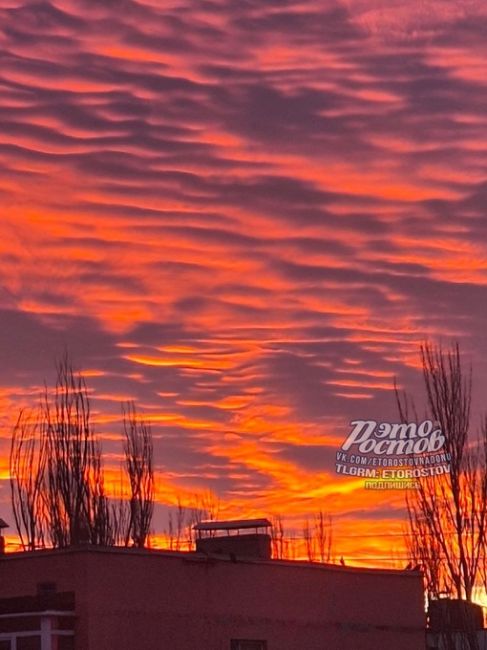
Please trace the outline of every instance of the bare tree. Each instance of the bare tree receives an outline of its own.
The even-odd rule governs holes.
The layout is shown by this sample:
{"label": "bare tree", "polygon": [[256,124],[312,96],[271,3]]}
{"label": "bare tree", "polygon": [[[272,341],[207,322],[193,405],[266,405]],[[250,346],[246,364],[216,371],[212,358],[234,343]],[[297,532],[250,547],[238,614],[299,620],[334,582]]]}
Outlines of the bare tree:
{"label": "bare tree", "polygon": [[314,530],[317,552],[319,560],[322,563],[331,562],[333,539],[332,530],[332,519],[330,514],[325,513],[321,510],[315,515],[314,524]]}
{"label": "bare tree", "polygon": [[126,467],[129,479],[130,491],[130,521],[126,541],[126,546],[131,541],[135,547],[145,547],[149,535],[154,509],[154,487],[153,446],[152,435],[150,426],[142,421],[137,414],[134,403],[130,402],[123,407],[123,422],[125,438],[124,450],[125,454]]}
{"label": "bare tree", "polygon": [[307,557],[310,562],[314,562],[316,558],[316,554],[315,541],[312,528],[308,518],[304,521],[302,533],[305,544],[306,553]]}
{"label": "bare tree", "polygon": [[332,523],[331,516],[321,510],[314,516],[312,525],[306,518],[303,528],[303,537],[305,544],[305,548],[307,557],[310,562],[318,561],[322,563],[331,562],[332,542]]}
{"label": "bare tree", "polygon": [[[188,550],[194,548],[195,543],[193,537],[193,530],[195,525],[203,521],[214,521],[218,520],[220,509],[220,500],[210,489],[204,493],[194,495],[191,504],[188,515],[186,518],[186,534]],[[216,535],[216,531],[209,531],[208,534],[211,538]]]}
{"label": "bare tree", "polygon": [[10,478],[11,498],[15,524],[22,546],[24,550],[34,550],[45,545],[46,519],[44,492],[44,474],[47,460],[46,439],[42,432],[42,423],[37,416],[22,410],[19,415],[18,419],[12,433],[9,462],[10,470]]}
{"label": "bare tree", "polygon": [[119,525],[116,512],[110,503],[105,492],[100,445],[93,429],[88,393],[83,377],[74,373],[69,358],[67,353],[58,364],[55,388],[51,390],[46,386],[35,415],[21,412],[12,434],[10,458],[11,493],[15,522],[23,547],[32,550],[47,544],[56,548],[83,543],[110,545],[114,543],[116,532]]}
{"label": "bare tree", "polygon": [[[487,426],[483,426],[479,436],[469,436],[471,396],[471,371],[465,373],[462,368],[458,344],[446,353],[440,348],[425,343],[421,348],[421,357],[430,419],[437,422],[445,438],[443,451],[448,459],[450,472],[425,478],[418,481],[418,489],[408,495],[407,503],[409,518],[412,548],[416,559],[423,565],[429,582],[428,588],[433,597],[452,592],[457,598],[471,601],[474,588],[479,580],[486,528],[487,489],[486,470],[487,448]],[[398,405],[401,418],[405,422],[408,417],[407,400],[396,391]]]}
{"label": "bare tree", "polygon": [[271,535],[272,557],[275,559],[286,559],[288,555],[288,546],[286,542],[284,520],[281,514],[277,514],[271,518]]}
{"label": "bare tree", "polygon": [[48,533],[52,546],[57,547],[87,543],[105,545],[113,543],[110,513],[104,487],[100,445],[95,435],[91,420],[90,404],[85,381],[81,375],[75,375],[67,355],[58,363],[56,385],[52,395],[46,387],[41,415],[47,440],[46,487],[46,505],[48,517]]}
{"label": "bare tree", "polygon": [[[188,510],[183,504],[180,496],[177,497],[177,509],[175,515],[170,511],[168,515],[168,529],[167,534],[169,541],[169,549],[179,551],[182,549],[185,531],[187,524]],[[192,546],[192,539],[188,546],[188,550],[191,550]]]}
{"label": "bare tree", "polygon": [[[470,434],[471,389],[472,383],[471,370],[463,370],[458,343],[446,352],[440,347],[427,343],[421,346],[421,356],[429,419],[437,423],[445,438],[443,451],[451,471],[442,474],[421,478],[418,482],[418,489],[408,493],[406,502],[408,511],[409,529],[406,539],[414,563],[420,565],[424,570],[429,600],[437,599],[445,595],[470,602],[481,580],[485,564],[485,553],[487,505],[487,426],[485,422],[477,436]],[[407,423],[411,408],[417,419],[414,403],[404,395],[400,395],[396,387],[396,398],[401,419]],[[468,640],[468,648],[476,648],[476,638],[473,633]]]}

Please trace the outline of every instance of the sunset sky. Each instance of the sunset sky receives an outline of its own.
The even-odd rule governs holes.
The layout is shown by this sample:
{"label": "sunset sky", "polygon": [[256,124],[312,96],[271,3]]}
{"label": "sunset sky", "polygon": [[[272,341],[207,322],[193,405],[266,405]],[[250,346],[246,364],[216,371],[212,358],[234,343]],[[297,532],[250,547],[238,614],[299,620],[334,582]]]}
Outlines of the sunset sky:
{"label": "sunset sky", "polygon": [[66,348],[87,377],[97,430],[103,441],[107,470],[117,477],[121,449],[120,400],[133,400],[153,426],[157,472],[156,534],[164,532],[169,507],[210,490],[220,498],[222,518],[284,515],[287,527],[299,530],[303,518],[323,509],[334,516],[335,551],[351,562],[389,562],[402,557],[403,494],[364,490],[363,482],[335,475],[334,457],[355,418],[397,421],[392,378],[422,401],[418,345],[426,339],[447,344],[457,339],[475,375],[473,426],[477,425],[487,378],[487,238],[486,203],[487,7],[482,0],[182,0],[176,3],[159,0],[0,0],[0,419],[0,516],[9,520],[8,447],[11,426],[20,407],[35,403],[44,382],[53,383],[55,361]]}

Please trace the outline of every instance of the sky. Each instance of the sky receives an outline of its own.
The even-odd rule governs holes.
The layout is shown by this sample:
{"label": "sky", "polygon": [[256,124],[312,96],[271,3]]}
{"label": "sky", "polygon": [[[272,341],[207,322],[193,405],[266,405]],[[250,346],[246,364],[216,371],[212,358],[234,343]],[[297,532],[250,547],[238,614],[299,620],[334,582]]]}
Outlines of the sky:
{"label": "sky", "polygon": [[55,362],[66,349],[88,380],[96,429],[103,441],[107,473],[117,476],[121,450],[120,401],[134,400],[140,413],[153,424],[157,476],[156,534],[163,534],[168,510],[210,491],[220,500],[220,514],[227,519],[282,514],[289,529],[299,530],[303,519],[323,509],[334,517],[335,551],[352,563],[401,562],[404,494],[365,490],[363,481],[336,475],[335,456],[355,418],[397,422],[392,380],[422,401],[419,343],[457,341],[474,372],[474,423],[476,427],[487,373],[485,345],[487,319],[486,124],[486,4],[480,0],[274,0],[206,1],[62,0],[40,1],[0,0],[0,515],[9,518],[8,440],[18,409],[34,404],[44,383],[53,384]]}

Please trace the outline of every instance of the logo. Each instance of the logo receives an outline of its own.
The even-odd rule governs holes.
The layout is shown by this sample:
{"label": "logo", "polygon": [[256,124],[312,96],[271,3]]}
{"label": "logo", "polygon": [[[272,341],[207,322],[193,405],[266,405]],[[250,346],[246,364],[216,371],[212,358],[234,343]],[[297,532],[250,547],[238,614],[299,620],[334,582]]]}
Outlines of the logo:
{"label": "logo", "polygon": [[350,423],[352,429],[336,455],[336,474],[365,478],[365,488],[370,489],[418,489],[419,479],[450,473],[450,454],[444,451],[445,437],[441,430],[430,420],[425,420],[419,423],[398,423],[378,422],[374,420],[355,420]]}

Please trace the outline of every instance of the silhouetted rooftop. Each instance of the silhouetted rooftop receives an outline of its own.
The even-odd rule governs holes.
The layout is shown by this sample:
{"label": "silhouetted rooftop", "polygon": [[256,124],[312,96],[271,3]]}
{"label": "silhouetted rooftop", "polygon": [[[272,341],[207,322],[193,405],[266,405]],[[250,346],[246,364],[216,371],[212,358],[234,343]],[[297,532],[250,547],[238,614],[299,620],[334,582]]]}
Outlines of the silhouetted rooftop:
{"label": "silhouetted rooftop", "polygon": [[267,519],[262,518],[258,519],[233,520],[221,521],[207,521],[199,522],[194,526],[194,530],[201,531],[230,530],[246,529],[267,528],[271,526],[271,522]]}

